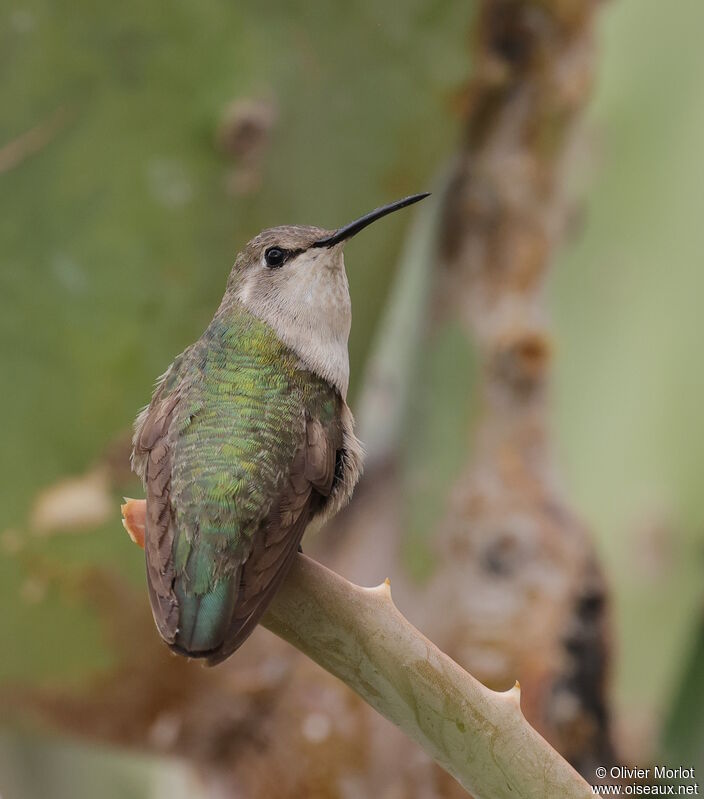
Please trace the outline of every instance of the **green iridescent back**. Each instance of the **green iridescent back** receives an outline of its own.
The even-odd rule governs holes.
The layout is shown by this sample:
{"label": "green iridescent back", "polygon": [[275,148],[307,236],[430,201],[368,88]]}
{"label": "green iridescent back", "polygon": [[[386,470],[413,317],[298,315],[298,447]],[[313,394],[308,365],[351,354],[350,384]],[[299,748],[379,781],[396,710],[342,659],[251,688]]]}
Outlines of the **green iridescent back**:
{"label": "green iridescent back", "polygon": [[258,526],[267,515],[305,433],[305,413],[333,424],[339,400],[337,392],[320,378],[300,368],[298,358],[278,338],[274,331],[239,305],[216,317],[199,341],[185,353],[177,371],[186,384],[168,435],[172,447],[171,502],[175,513],[174,568],[177,575],[188,569],[192,593],[205,593],[217,578],[233,571],[249,551]]}

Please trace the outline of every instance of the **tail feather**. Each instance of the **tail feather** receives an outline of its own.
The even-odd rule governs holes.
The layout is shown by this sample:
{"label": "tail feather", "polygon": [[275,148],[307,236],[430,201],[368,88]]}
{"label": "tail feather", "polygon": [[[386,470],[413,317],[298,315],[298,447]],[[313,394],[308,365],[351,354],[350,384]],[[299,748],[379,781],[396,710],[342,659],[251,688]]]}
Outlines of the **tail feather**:
{"label": "tail feather", "polygon": [[238,649],[254,630],[274,595],[287,575],[298,552],[298,547],[306,524],[301,524],[301,531],[296,531],[296,537],[292,539],[287,548],[286,554],[267,586],[257,597],[255,603],[247,608],[246,615],[242,615],[243,608],[236,607],[223,646],[207,655],[207,666],[213,666],[218,665]]}
{"label": "tail feather", "polygon": [[181,653],[193,657],[204,657],[221,648],[230,627],[239,589],[240,573],[238,571],[217,581],[211,590],[203,594],[191,593],[186,590],[183,580],[176,580],[174,587],[178,599],[179,613],[179,623],[172,647]]}

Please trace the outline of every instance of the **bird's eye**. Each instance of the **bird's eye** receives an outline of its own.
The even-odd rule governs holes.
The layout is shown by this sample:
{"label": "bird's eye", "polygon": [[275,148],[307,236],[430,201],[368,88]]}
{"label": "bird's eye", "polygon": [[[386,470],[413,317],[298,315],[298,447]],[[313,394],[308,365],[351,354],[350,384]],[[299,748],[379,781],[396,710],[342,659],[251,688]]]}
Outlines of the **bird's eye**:
{"label": "bird's eye", "polygon": [[285,258],[285,251],[278,247],[270,247],[265,252],[264,256],[266,265],[271,268],[279,267],[283,265]]}

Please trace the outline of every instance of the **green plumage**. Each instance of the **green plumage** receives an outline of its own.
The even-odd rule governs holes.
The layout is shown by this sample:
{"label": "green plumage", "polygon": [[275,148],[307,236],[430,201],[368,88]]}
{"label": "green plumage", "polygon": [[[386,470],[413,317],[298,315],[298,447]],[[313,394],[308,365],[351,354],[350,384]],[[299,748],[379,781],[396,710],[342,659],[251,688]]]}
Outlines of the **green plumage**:
{"label": "green plumage", "polygon": [[188,351],[180,370],[187,385],[174,417],[171,498],[176,510],[176,528],[185,531],[176,542],[174,565],[177,575],[186,570],[190,557],[190,590],[200,594],[212,586],[212,580],[231,568],[231,563],[249,549],[253,532],[279,491],[282,474],[287,470],[302,440],[305,411],[316,413],[332,400],[333,390],[315,375],[296,368],[297,358],[280,342],[272,330],[240,307],[223,319],[216,318],[201,339]]}
{"label": "green plumage", "polygon": [[[281,342],[273,330],[246,310],[239,302],[220,310],[202,337],[172,363],[148,410],[158,419],[160,407],[172,409],[164,433],[170,468],[167,486],[170,517],[162,524],[171,538],[170,553],[162,554],[159,569],[171,571],[172,590],[178,605],[178,627],[173,633],[173,644],[184,652],[208,652],[218,647],[227,633],[241,584],[243,566],[262,534],[262,527],[285,489],[295,458],[306,440],[306,419],[317,419],[334,439],[340,438],[336,429],[341,400],[336,390],[313,373],[302,368],[296,355]],[[158,549],[158,531],[148,529],[146,550],[148,563]],[[147,467],[147,485],[160,485],[162,461],[152,470],[151,459]]]}

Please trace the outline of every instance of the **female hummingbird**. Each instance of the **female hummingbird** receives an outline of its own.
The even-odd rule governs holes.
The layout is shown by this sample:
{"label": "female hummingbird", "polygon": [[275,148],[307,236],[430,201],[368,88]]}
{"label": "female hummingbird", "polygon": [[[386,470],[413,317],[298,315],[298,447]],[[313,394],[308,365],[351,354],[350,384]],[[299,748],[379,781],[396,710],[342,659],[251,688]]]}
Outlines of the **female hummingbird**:
{"label": "female hummingbird", "polygon": [[144,482],[146,493],[145,553],[148,588],[153,615],[162,638],[175,651],[216,665],[234,652],[251,633],[292,564],[305,529],[312,520],[332,516],[349,500],[362,469],[362,450],[346,400],[349,376],[348,339],[351,323],[351,308],[342,250],[346,241],[375,220],[429,196],[417,194],[380,208],[335,231],[303,226],[283,226],[262,231],[237,255],[219,309],[201,337],[177,357],[157,383],[151,402],[136,418],[131,466]]}

